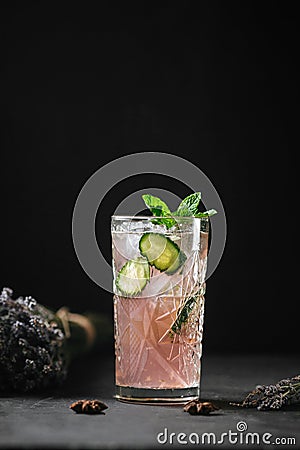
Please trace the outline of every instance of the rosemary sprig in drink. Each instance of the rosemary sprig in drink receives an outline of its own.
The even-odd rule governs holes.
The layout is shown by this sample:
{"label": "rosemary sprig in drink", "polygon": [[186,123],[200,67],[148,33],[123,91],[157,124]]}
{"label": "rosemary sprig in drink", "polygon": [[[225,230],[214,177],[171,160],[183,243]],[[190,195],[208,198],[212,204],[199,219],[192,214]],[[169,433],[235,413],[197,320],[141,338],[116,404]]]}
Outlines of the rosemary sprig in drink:
{"label": "rosemary sprig in drink", "polygon": [[189,297],[184,303],[177,313],[177,317],[172,326],[171,329],[174,333],[179,334],[181,330],[183,324],[187,322],[189,315],[194,307],[197,301],[197,297],[193,297]]}

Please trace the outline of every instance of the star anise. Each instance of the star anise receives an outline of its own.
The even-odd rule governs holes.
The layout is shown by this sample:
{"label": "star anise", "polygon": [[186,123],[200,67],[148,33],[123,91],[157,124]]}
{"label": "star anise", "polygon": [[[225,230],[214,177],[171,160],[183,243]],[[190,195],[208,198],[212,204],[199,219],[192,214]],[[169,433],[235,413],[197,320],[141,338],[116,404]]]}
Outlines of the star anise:
{"label": "star anise", "polygon": [[192,415],[207,415],[211,413],[212,412],[219,410],[219,408],[214,405],[210,402],[202,402],[198,399],[199,400],[193,400],[188,402],[183,408],[185,412],[187,412]]}
{"label": "star anise", "polygon": [[108,408],[108,406],[104,403],[98,400],[78,400],[70,405],[70,409],[79,414],[104,414],[103,411],[104,410]]}

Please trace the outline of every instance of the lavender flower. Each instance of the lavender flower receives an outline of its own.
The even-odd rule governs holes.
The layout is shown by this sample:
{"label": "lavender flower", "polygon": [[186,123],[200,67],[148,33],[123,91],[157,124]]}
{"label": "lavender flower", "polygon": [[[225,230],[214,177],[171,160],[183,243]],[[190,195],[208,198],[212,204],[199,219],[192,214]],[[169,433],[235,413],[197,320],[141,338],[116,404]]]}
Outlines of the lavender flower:
{"label": "lavender flower", "polygon": [[[8,288],[3,288],[0,298],[0,390],[12,390],[25,392],[44,389],[51,386],[60,384],[66,379],[68,365],[71,358],[87,350],[90,345],[91,329],[94,333],[93,343],[97,341],[106,342],[111,334],[110,324],[107,318],[94,315],[92,319],[82,316],[67,313],[63,319],[35,301],[32,297],[20,297],[16,299],[12,298],[13,291]],[[77,317],[82,318],[81,324]],[[72,320],[73,315],[76,319]]]}
{"label": "lavender flower", "polygon": [[278,410],[287,405],[300,402],[300,374],[291,378],[282,379],[275,384],[267,385],[259,385],[251,392],[245,398],[242,403],[231,403],[232,405],[244,407],[255,407],[259,410]]}

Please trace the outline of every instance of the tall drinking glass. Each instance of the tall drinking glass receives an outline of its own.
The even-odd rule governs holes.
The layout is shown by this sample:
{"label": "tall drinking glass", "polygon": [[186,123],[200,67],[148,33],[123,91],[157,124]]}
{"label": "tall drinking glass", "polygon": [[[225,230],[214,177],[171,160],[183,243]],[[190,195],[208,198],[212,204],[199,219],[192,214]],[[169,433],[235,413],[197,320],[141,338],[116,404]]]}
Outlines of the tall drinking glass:
{"label": "tall drinking glass", "polygon": [[115,364],[116,398],[125,401],[148,403],[181,403],[199,397],[204,309],[205,277],[207,265],[208,235],[209,223],[207,218],[178,217],[174,219],[167,218],[112,216],[112,236],[115,342]]}

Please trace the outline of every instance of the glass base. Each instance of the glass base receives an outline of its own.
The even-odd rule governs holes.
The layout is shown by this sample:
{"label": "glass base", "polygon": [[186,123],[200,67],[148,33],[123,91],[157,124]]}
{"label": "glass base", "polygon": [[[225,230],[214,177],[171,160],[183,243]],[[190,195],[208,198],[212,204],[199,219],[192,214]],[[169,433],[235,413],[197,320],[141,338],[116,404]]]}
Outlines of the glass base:
{"label": "glass base", "polygon": [[138,388],[127,386],[122,386],[116,385],[115,395],[114,397],[118,400],[126,402],[134,403],[147,404],[160,404],[164,405],[179,404],[183,404],[191,400],[199,398],[200,390],[198,386],[194,387],[179,389],[160,389],[142,388]]}

